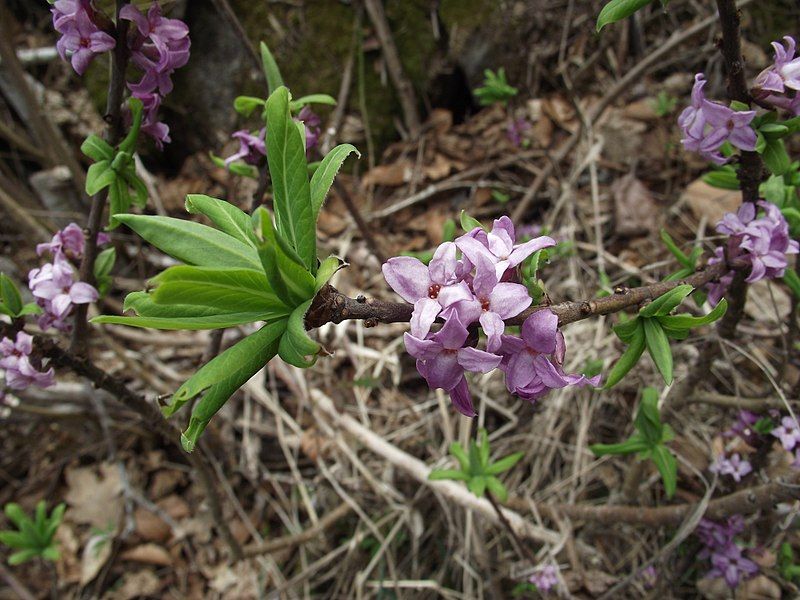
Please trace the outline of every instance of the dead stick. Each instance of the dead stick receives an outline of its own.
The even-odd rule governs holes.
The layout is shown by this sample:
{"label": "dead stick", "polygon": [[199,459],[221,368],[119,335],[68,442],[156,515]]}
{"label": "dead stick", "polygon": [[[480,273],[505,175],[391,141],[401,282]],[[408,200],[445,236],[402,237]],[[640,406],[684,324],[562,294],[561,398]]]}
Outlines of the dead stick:
{"label": "dead stick", "polygon": [[351,215],[369,248],[382,264],[386,262],[387,259],[380,246],[367,223],[365,221],[359,209],[356,205],[352,196],[344,185],[338,182],[334,182],[334,187]]}

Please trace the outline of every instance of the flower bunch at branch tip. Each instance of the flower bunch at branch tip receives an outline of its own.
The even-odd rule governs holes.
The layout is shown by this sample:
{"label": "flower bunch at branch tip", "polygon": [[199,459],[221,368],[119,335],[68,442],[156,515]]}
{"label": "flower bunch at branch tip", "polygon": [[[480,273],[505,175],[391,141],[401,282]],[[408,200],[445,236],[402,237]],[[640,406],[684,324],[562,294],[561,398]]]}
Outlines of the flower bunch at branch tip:
{"label": "flower bunch at branch tip", "polygon": [[[144,106],[144,115],[141,130],[153,138],[158,148],[162,149],[164,143],[170,142],[169,127],[158,119],[158,111],[165,96],[172,91],[173,85],[171,77],[174,71],[188,62],[190,43],[188,26],[180,20],[163,17],[159,4],[155,0],[145,16],[134,4],[126,4],[120,12],[119,18],[133,23],[125,42],[130,52],[131,62],[144,72],[139,83],[127,83],[133,96],[141,100]],[[53,26],[61,36],[56,46],[62,59],[70,58],[73,68],[79,75],[83,75],[94,58],[115,48],[118,40],[114,37],[115,30],[112,22],[94,8],[91,0],[58,0],[52,8]]]}
{"label": "flower bunch at branch tip", "polygon": [[[558,316],[546,309],[535,311],[522,325],[521,337],[505,334],[505,321],[520,314],[531,305],[532,300],[526,287],[519,282],[519,265],[533,253],[556,244],[552,238],[542,236],[517,245],[514,227],[508,216],[495,220],[491,232],[477,227],[452,242],[445,242],[437,248],[428,266],[413,257],[393,257],[381,267],[386,281],[395,292],[414,305],[409,331],[404,337],[407,351],[417,360],[417,369],[432,389],[441,388],[448,392],[455,408],[467,417],[476,415],[464,373],[468,371],[486,373],[498,368],[505,372],[508,391],[528,400],[536,400],[551,389],[574,385],[598,385],[599,377],[588,379],[580,375],[565,375],[562,366],[566,349],[563,336],[558,330]],[[486,350],[476,349],[476,334],[478,324],[486,336]],[[438,317],[445,323],[437,333],[430,330]]]}
{"label": "flower bunch at branch tip", "polygon": [[786,111],[796,116],[800,116],[800,63],[800,56],[796,56],[796,41],[790,36],[785,36],[781,42],[772,42],[775,52],[773,65],[761,72],[756,78],[753,93],[760,100],[775,107]]}
{"label": "flower bunch at branch tip", "polygon": [[16,334],[16,339],[4,338],[0,341],[0,366],[5,372],[5,383],[8,388],[16,390],[26,389],[32,385],[44,388],[54,385],[55,381],[53,367],[43,371],[34,364],[31,359],[33,337],[21,331]]}
{"label": "flower bunch at branch tip", "polygon": [[[775,279],[783,276],[788,265],[788,255],[799,253],[800,247],[797,241],[790,239],[788,223],[778,207],[771,203],[762,200],[758,202],[758,207],[752,203],[744,203],[736,213],[726,213],[716,226],[716,232],[729,236],[726,245],[715,249],[715,256],[708,260],[710,265],[726,262],[730,265],[748,269],[749,274],[746,280],[750,284],[763,279]],[[717,281],[708,285],[708,300],[714,306],[720,301],[735,277],[732,269]],[[757,216],[757,207],[763,208],[763,216]]]}

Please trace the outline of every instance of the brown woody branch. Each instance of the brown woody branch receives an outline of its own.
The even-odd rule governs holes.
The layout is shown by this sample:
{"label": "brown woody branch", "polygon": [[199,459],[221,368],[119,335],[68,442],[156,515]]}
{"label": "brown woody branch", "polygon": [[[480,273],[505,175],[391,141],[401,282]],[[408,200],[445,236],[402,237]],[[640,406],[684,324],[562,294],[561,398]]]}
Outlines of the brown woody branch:
{"label": "brown woody branch", "polygon": [[[121,108],[125,85],[125,74],[129,57],[126,41],[130,21],[119,18],[119,13],[130,0],[116,0],[116,25],[115,36],[116,44],[111,56],[111,75],[107,100],[106,113],[107,128],[105,134],[105,139],[111,146],[116,146],[122,138],[124,130]],[[85,236],[85,249],[79,270],[80,280],[95,286],[94,266],[98,251],[97,238],[100,230],[108,196],[108,189],[93,195]],[[86,339],[88,328],[87,317],[89,304],[81,304],[76,306],[73,332],[70,349],[81,355],[88,354]]]}
{"label": "brown woody branch", "polygon": [[[595,316],[609,314],[633,307],[654,299],[682,284],[688,284],[697,288],[717,279],[728,270],[727,265],[720,263],[708,267],[687,278],[675,281],[661,282],[646,286],[627,289],[620,289],[614,294],[602,298],[531,307],[524,311],[519,315],[506,321],[507,325],[520,325],[534,312],[546,308],[555,313],[559,318],[559,325],[563,325]],[[316,297],[306,317],[307,328],[316,328],[329,322],[339,323],[345,320],[364,320],[368,326],[384,323],[406,322],[410,320],[414,305],[404,302],[389,302],[360,296],[354,299],[343,294],[331,286],[325,286]]]}

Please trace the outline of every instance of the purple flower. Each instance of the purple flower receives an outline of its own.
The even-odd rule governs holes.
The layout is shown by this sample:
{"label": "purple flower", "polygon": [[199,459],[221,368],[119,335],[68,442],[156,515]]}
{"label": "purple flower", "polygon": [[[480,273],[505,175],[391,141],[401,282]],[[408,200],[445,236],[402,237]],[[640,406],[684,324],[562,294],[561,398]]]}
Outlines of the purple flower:
{"label": "purple flower", "polygon": [[132,52],[132,62],[146,72],[138,84],[128,86],[136,93],[144,94],[158,90],[162,96],[171,92],[172,88],[171,74],[175,69],[183,66],[188,62],[190,45],[189,29],[182,21],[163,17],[158,2],[154,2],[145,17],[133,4],[126,5],[119,14],[121,18],[132,21],[136,26],[130,45]]}
{"label": "purple flower", "polygon": [[36,246],[37,254],[40,256],[46,252],[50,252],[53,256],[62,251],[77,259],[83,255],[84,247],[84,237],[82,229],[76,223],[71,223],[63,229],[57,232],[49,243],[41,243]]}
{"label": "purple flower", "polygon": [[771,435],[779,439],[785,450],[790,451],[794,450],[800,443],[800,429],[796,420],[790,416],[784,416],[781,421],[781,425],[771,431]]}
{"label": "purple flower", "polygon": [[[74,271],[63,255],[57,254],[53,263],[45,264],[42,268],[32,270],[29,274],[29,286],[33,294],[41,303],[45,309],[45,313],[53,318],[55,322],[60,322],[70,311],[75,304],[83,304],[97,301],[98,293],[96,289],[87,283],[74,281]],[[45,319],[45,323],[52,324],[49,319]]]}
{"label": "purple flower", "polygon": [[9,338],[0,339],[0,368],[5,369],[5,377],[7,386],[12,389],[25,389],[31,385],[42,387],[47,387],[54,384],[54,372],[52,368],[44,372],[37,370],[30,361],[30,355],[32,351],[32,337],[20,330],[17,334],[15,343]]}
{"label": "purple flower", "polygon": [[742,477],[752,472],[752,467],[749,461],[742,459],[738,453],[734,453],[729,459],[723,455],[719,456],[711,466],[709,471],[722,475],[731,475],[737,483],[741,481]]}
{"label": "purple flower", "polygon": [[741,150],[754,151],[757,139],[756,133],[749,125],[756,115],[755,111],[735,111],[721,104],[707,100],[703,91],[706,81],[702,72],[695,75],[695,82],[691,97],[691,104],[678,116],[678,123],[683,132],[682,142],[686,150],[696,152],[705,158],[719,165],[725,164],[728,160],[720,154],[719,149],[726,140]]}
{"label": "purple flower", "polygon": [[503,355],[501,366],[506,375],[506,384],[509,391],[524,399],[535,400],[552,390],[572,385],[599,385],[600,376],[588,378],[582,375],[570,375],[563,372],[562,366],[566,348],[563,336],[558,330],[558,317],[551,310],[543,309],[535,312],[524,321],[521,330],[522,338],[506,335],[502,336],[502,346],[500,350]]}
{"label": "purple flower", "polygon": [[736,588],[742,578],[747,579],[759,572],[759,566],[751,560],[743,556],[741,548],[735,544],[732,543],[719,550],[712,553],[711,557],[712,569],[708,572],[707,576],[712,578],[723,577],[730,588]]}
{"label": "purple flower", "polygon": [[[710,265],[724,262],[727,254],[729,264],[741,267],[750,267],[750,273],[745,281],[752,283],[764,279],[771,279],[782,277],[788,264],[787,255],[799,253],[800,246],[796,240],[790,239],[788,223],[778,207],[771,203],[762,200],[757,203],[764,211],[764,215],[756,218],[756,206],[751,203],[744,203],[736,213],[727,213],[717,225],[717,232],[730,236],[725,248],[719,247],[715,249],[715,256],[708,261]],[[718,282],[709,285],[709,302],[713,305],[717,304],[733,280],[734,272],[729,270]]]}
{"label": "purple flower", "polygon": [[226,167],[237,160],[241,160],[250,165],[258,165],[261,160],[266,156],[266,151],[265,140],[266,128],[262,128],[257,135],[253,135],[247,130],[239,130],[232,134],[232,137],[238,140],[240,144],[239,151],[224,160]]}
{"label": "purple flower", "polygon": [[52,11],[54,28],[63,35],[56,44],[59,54],[63,60],[67,60],[67,55],[71,53],[71,63],[75,71],[80,75],[84,73],[95,56],[115,48],[116,42],[112,36],[98,28],[93,19],[94,13],[88,1],[76,1],[62,0],[55,3]]}
{"label": "purple flower", "polygon": [[478,264],[481,256],[489,260],[495,267],[498,280],[503,280],[507,270],[515,268],[536,251],[557,245],[555,241],[547,236],[538,237],[522,244],[516,244],[515,229],[510,217],[504,216],[495,220],[491,231],[487,233],[482,228],[475,228],[470,232],[458,238],[455,243],[465,256],[474,264]]}
{"label": "purple flower", "polygon": [[515,119],[511,119],[508,123],[506,131],[506,138],[516,147],[521,147],[525,133],[531,129],[531,124],[523,117]]}
{"label": "purple flower", "polygon": [[547,593],[553,588],[557,586],[559,581],[558,576],[558,566],[551,564],[547,564],[537,567],[536,571],[532,574],[530,576],[528,581],[536,586],[537,590],[542,593]]}
{"label": "purple flower", "polygon": [[738,436],[750,446],[757,446],[759,435],[752,427],[759,421],[759,415],[750,411],[744,410],[740,410],[736,421],[725,435],[729,437]]}
{"label": "purple flower", "polygon": [[307,104],[300,111],[296,119],[304,124],[305,128],[306,151],[308,152],[317,146],[321,135],[321,119]]}
{"label": "purple flower", "polygon": [[457,315],[453,314],[447,320],[440,331],[425,339],[420,339],[408,333],[403,334],[407,352],[417,359],[417,369],[426,380],[431,389],[441,388],[451,393],[451,398],[456,409],[463,414],[471,417],[476,415],[466,384],[464,371],[487,373],[497,367],[501,360],[500,356],[469,347],[464,347],[469,333],[459,320]]}
{"label": "purple flower", "polygon": [[724,523],[718,523],[705,518],[700,520],[696,529],[695,533],[706,548],[699,555],[700,558],[707,558],[713,550],[724,547],[732,543],[735,537],[744,531],[745,525],[742,515],[733,515],[727,519]]}
{"label": "purple flower", "polygon": [[796,44],[795,40],[790,36],[786,36],[782,39],[786,46],[779,42],[773,42],[772,45],[775,50],[774,64],[760,73],[755,80],[755,89],[779,94],[784,94],[787,88],[800,92],[800,57],[795,58]]}
{"label": "purple flower", "polygon": [[478,320],[488,338],[487,349],[491,352],[499,351],[501,344],[501,339],[505,326],[504,320],[516,316],[525,310],[533,302],[524,285],[507,282],[499,282],[495,267],[484,254],[476,254],[476,272],[472,284],[474,299],[460,301],[452,305],[452,310],[457,312],[463,322],[468,325]]}
{"label": "purple flower", "polygon": [[640,571],[639,575],[643,582],[645,589],[650,590],[654,589],[656,585],[657,581],[658,574],[656,569],[652,564]]}
{"label": "purple flower", "polygon": [[411,257],[391,257],[382,267],[383,275],[390,287],[406,301],[415,304],[411,322],[411,332],[414,337],[425,338],[437,316],[453,304],[462,300],[473,300],[473,295],[464,279],[472,269],[472,265],[467,261],[457,259],[455,243],[447,242],[439,246],[427,267],[418,259]]}
{"label": "purple flower", "polygon": [[143,105],[143,114],[140,132],[147,134],[153,138],[158,149],[163,151],[163,144],[171,141],[169,134],[169,126],[158,120],[158,112],[160,108],[162,100],[162,96],[155,92],[145,93],[134,91],[132,96],[142,101]]}

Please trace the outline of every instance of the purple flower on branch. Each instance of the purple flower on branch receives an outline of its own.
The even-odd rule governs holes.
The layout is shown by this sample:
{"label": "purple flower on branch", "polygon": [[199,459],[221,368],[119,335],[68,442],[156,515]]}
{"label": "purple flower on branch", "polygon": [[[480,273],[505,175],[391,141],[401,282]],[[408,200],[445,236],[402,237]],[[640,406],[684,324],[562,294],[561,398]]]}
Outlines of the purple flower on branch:
{"label": "purple flower on branch", "polygon": [[225,166],[229,165],[233,162],[240,160],[250,165],[258,165],[261,160],[266,156],[266,151],[265,140],[266,128],[262,128],[258,134],[254,135],[247,130],[240,130],[233,133],[232,137],[238,140],[240,145],[238,152],[225,159]]}
{"label": "purple flower on branch", "polygon": [[512,145],[519,148],[522,144],[524,138],[527,131],[529,131],[532,127],[531,123],[526,118],[522,117],[521,118],[511,119],[508,123],[506,130],[506,136]]}
{"label": "purple flower on branch", "polygon": [[54,28],[63,35],[55,45],[62,60],[66,60],[69,53],[73,69],[80,75],[84,74],[94,57],[114,48],[116,43],[113,37],[99,28],[95,22],[95,14],[88,0],[77,1],[62,0],[56,2],[52,10]]}
{"label": "purple flower on branch", "polygon": [[306,104],[300,111],[295,120],[304,123],[305,131],[306,151],[309,152],[318,145],[321,134],[321,118]]}
{"label": "purple flower on branch", "polygon": [[712,578],[723,577],[729,587],[733,589],[737,587],[741,579],[747,579],[759,572],[759,568],[757,564],[751,560],[743,556],[741,548],[735,544],[730,544],[711,554],[712,569],[708,572],[707,576]]}
{"label": "purple flower on branch", "polygon": [[547,564],[545,565],[539,566],[535,572],[531,574],[528,581],[536,586],[537,590],[542,593],[547,593],[552,589],[558,585],[558,567],[552,564]]}
{"label": "purple flower on branch", "polygon": [[32,351],[32,337],[24,332],[19,331],[14,342],[9,338],[3,338],[0,342],[0,368],[5,370],[6,385],[12,389],[25,389],[31,385],[35,385],[39,387],[47,387],[55,384],[53,368],[43,372],[35,368],[29,359]]}
{"label": "purple flower on branch", "polygon": [[784,94],[788,88],[800,92],[800,56],[795,57],[796,49],[796,41],[790,36],[785,36],[782,43],[773,41],[772,45],[775,51],[774,64],[760,73],[755,80],[755,89],[778,94]]}
{"label": "purple flower on branch", "polygon": [[510,392],[524,399],[536,400],[550,391],[572,385],[582,386],[589,385],[597,386],[600,382],[600,375],[588,379],[582,375],[565,374],[562,367],[566,349],[563,336],[558,330],[558,317],[547,308],[535,312],[524,321],[521,330],[522,337],[503,335],[500,352],[504,355],[501,367],[506,375],[506,385]]}
{"label": "purple flower on branch", "polygon": [[29,287],[39,303],[44,309],[44,313],[40,318],[40,327],[46,329],[52,326],[65,331],[69,326],[64,320],[75,304],[84,304],[96,301],[99,295],[94,287],[86,283],[74,280],[74,270],[64,256],[60,253],[55,256],[54,262],[45,264],[41,268],[32,270],[29,274]]}
{"label": "purple flower on branch", "polygon": [[749,125],[756,115],[755,111],[737,111],[718,103],[707,100],[703,91],[706,81],[702,72],[695,75],[695,82],[691,97],[691,104],[678,116],[678,123],[684,135],[682,142],[686,150],[695,152],[719,166],[729,161],[719,151],[724,142],[728,141],[734,146],[742,150],[754,151],[757,139],[756,133]]}
{"label": "purple flower on branch", "polygon": [[450,393],[454,405],[459,412],[471,417],[476,415],[464,376],[465,371],[486,373],[497,367],[502,357],[471,347],[464,347],[469,333],[455,314],[446,321],[441,330],[427,339],[420,339],[408,333],[403,335],[407,351],[417,359],[417,368],[432,389],[441,388]]}

